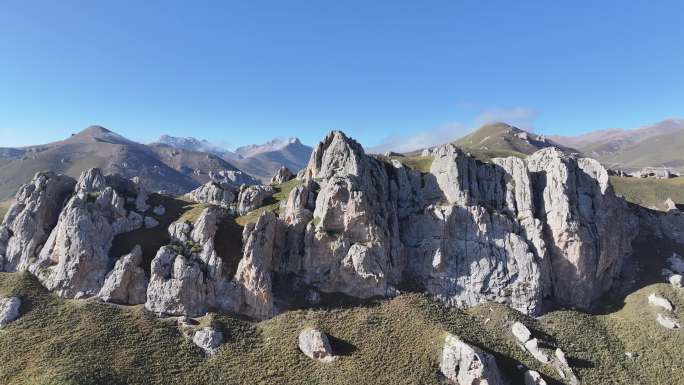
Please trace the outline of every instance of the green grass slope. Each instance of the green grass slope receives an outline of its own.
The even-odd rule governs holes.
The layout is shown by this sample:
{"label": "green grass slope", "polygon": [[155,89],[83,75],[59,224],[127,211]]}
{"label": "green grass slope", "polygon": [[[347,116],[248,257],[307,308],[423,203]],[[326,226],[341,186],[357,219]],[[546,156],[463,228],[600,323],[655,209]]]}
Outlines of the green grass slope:
{"label": "green grass slope", "polygon": [[609,166],[615,165],[624,168],[638,168],[648,166],[664,166],[680,170],[684,170],[684,134],[681,130],[677,132],[660,135],[646,139],[630,147],[600,158],[601,162]]}
{"label": "green grass slope", "polygon": [[668,179],[638,178],[612,176],[610,181],[617,195],[624,197],[629,202],[648,208],[664,209],[666,200],[670,198],[678,205],[684,205],[684,177]]}
{"label": "green grass slope", "polygon": [[[521,383],[521,374],[515,367],[519,363],[542,372],[552,384],[559,377],[551,368],[542,366],[517,346],[508,329],[515,319],[524,322],[539,336],[564,350],[583,383],[640,384],[670,384],[683,373],[684,335],[660,328],[655,321],[656,310],[646,304],[646,296],[654,291],[670,298],[677,307],[676,315],[684,319],[684,293],[662,284],[648,286],[628,296],[620,310],[604,315],[591,315],[573,311],[555,311],[535,320],[497,304],[484,304],[467,311],[446,308],[421,295],[407,294],[379,303],[347,308],[289,311],[265,322],[254,323],[228,315],[211,314],[200,319],[201,325],[211,324],[223,330],[227,340],[215,357],[207,358],[191,342],[172,319],[158,319],[140,306],[126,307],[103,304],[93,300],[64,300],[47,293],[32,276],[24,273],[0,273],[0,295],[19,295],[25,302],[22,306],[23,316],[0,332],[0,383],[8,385],[49,384],[394,384],[444,384],[438,373],[438,358],[445,333],[450,332],[494,354],[501,368],[514,383]],[[310,360],[297,350],[297,333],[308,326],[320,328],[332,336],[334,349],[343,357],[329,366]],[[635,353],[634,358],[627,358],[626,351]]]}

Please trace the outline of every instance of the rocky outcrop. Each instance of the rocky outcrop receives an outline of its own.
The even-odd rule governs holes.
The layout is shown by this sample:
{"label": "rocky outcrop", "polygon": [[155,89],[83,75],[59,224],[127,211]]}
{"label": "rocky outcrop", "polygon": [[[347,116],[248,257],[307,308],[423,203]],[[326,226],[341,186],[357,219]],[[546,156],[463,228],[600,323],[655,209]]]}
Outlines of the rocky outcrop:
{"label": "rocky outcrop", "polygon": [[[198,316],[210,309],[232,311],[258,319],[269,318],[288,306],[289,296],[318,298],[320,293],[341,293],[358,298],[387,297],[399,293],[399,289],[420,290],[450,306],[468,307],[487,301],[500,302],[532,316],[542,314],[546,302],[588,309],[612,286],[631,250],[631,242],[642,227],[652,225],[660,235],[684,241],[684,214],[637,212],[611,191],[607,172],[597,161],[566,154],[556,148],[545,148],[525,158],[496,158],[484,164],[450,144],[434,148],[420,161],[430,165],[421,171],[402,165],[403,157],[386,158],[366,155],[361,145],[340,132],[332,132],[316,147],[305,170],[298,175],[286,200],[276,203],[273,186],[240,186],[217,178],[187,195],[193,200],[209,205],[194,223],[185,222],[169,225],[170,244],[159,249],[152,263],[145,301],[147,309],[162,314]],[[37,178],[36,187],[28,187],[21,208],[11,210],[5,225],[0,228],[0,252],[6,267],[25,266],[48,288],[67,298],[101,294],[117,301],[139,302],[139,268],[131,255],[116,261],[108,254],[114,236],[142,227],[154,227],[161,211],[147,204],[148,193],[141,183],[93,170],[84,173],[60,214],[56,205],[41,209],[26,203],[49,187],[75,184],[51,182],[56,176]],[[271,208],[242,230],[242,260],[226,262],[216,249],[215,242],[220,223],[229,215],[243,215],[267,204]],[[130,274],[135,276],[136,300],[130,300]],[[521,344],[530,343],[529,329],[526,336],[515,334]],[[37,226],[47,230],[33,237],[27,233]],[[26,220],[18,220],[20,212],[25,212]],[[676,272],[678,260],[671,263]]]}
{"label": "rocky outcrop", "polygon": [[60,215],[58,222],[38,256],[38,261],[29,267],[30,271],[39,278],[45,287],[63,297],[74,298],[86,297],[96,295],[100,291],[106,275],[113,265],[109,252],[115,235],[139,229],[143,224],[143,217],[136,211],[127,209],[127,200],[138,201],[139,207],[141,194],[147,196],[143,189],[134,182],[114,176],[102,176],[100,169],[91,169],[84,172],[79,179],[75,195],[67,202]]}
{"label": "rocky outcrop", "polygon": [[524,344],[531,339],[531,332],[526,326],[519,322],[515,322],[512,327],[512,333],[521,344]]}
{"label": "rocky outcrop", "polygon": [[665,316],[661,314],[658,314],[656,318],[657,323],[659,324],[663,327],[667,329],[673,330],[682,328],[681,327],[681,325],[678,320],[674,318],[669,316]]}
{"label": "rocky outcrop", "polygon": [[275,215],[270,212],[264,212],[255,223],[247,225],[244,229],[243,236],[244,253],[239,263],[234,279],[236,290],[234,308],[236,312],[258,319],[265,319],[275,315],[272,275],[274,250],[278,241],[276,232],[277,222]]}
{"label": "rocky outcrop", "polygon": [[587,308],[604,292],[608,289],[621,269],[623,260],[632,252],[631,241],[637,234],[638,222],[623,200],[615,196],[609,184],[607,171],[596,161],[588,158],[577,158],[563,153],[555,148],[546,148],[531,155],[527,161],[539,199],[536,204],[537,216],[542,220],[550,262],[552,290],[553,298],[561,304]]}
{"label": "rocky outcrop", "polygon": [[142,250],[139,246],[135,246],[135,248],[128,254],[121,257],[117,260],[113,269],[108,273],[98,294],[98,298],[106,302],[132,305],[145,303],[146,299],[147,281],[144,270],[140,265],[142,261]]}
{"label": "rocky outcrop", "polygon": [[215,355],[218,349],[223,342],[224,337],[222,332],[218,331],[213,328],[209,327],[204,327],[196,332],[193,337],[193,343],[205,351],[206,354],[210,356]]}
{"label": "rocky outcrop", "polygon": [[189,198],[196,202],[216,205],[229,208],[234,206],[237,196],[235,188],[230,185],[211,181],[205,184],[187,194]]}
{"label": "rocky outcrop", "polygon": [[150,282],[148,286],[145,307],[149,310],[161,314],[196,316],[205,314],[209,307],[224,309],[231,308],[225,303],[230,301],[227,291],[229,278],[224,276],[221,258],[215,252],[214,240],[220,221],[227,215],[227,211],[218,207],[205,208],[195,223],[183,222],[172,223],[169,228],[171,244],[161,248],[152,261]]}
{"label": "rocky outcrop", "polygon": [[0,297],[0,328],[4,327],[18,318],[20,314],[21,300],[17,297]]}
{"label": "rocky outcrop", "polygon": [[545,385],[547,384],[545,380],[544,380],[539,372],[531,370],[527,370],[524,374],[524,381],[525,385]]}
{"label": "rocky outcrop", "polygon": [[31,182],[25,185],[21,186],[15,197],[15,201],[7,213],[0,227],[0,271],[6,271],[10,272],[24,270],[34,261],[56,224],[65,200],[73,190],[76,181],[69,177],[49,172],[37,173]]}
{"label": "rocky outcrop", "polygon": [[648,303],[651,305],[662,308],[663,309],[668,311],[672,311],[673,309],[672,303],[667,299],[654,293],[651,293],[648,297]]}
{"label": "rocky outcrop", "polygon": [[461,385],[485,384],[490,385],[503,385],[507,383],[500,372],[493,356],[467,344],[455,336],[447,334],[442,351],[440,365],[440,371],[447,379],[453,383]]}
{"label": "rocky outcrop", "polygon": [[319,330],[313,329],[306,329],[301,331],[298,337],[298,344],[300,351],[308,357],[326,363],[334,362],[338,357],[334,355],[330,344],[327,335]]}
{"label": "rocky outcrop", "polygon": [[273,176],[270,181],[270,184],[274,185],[277,184],[281,184],[295,178],[295,176],[287,167],[283,166],[281,166],[276,172]]}
{"label": "rocky outcrop", "polygon": [[272,198],[274,191],[271,186],[251,185],[253,186],[241,186],[236,207],[238,215],[244,215],[264,205],[267,199]]}

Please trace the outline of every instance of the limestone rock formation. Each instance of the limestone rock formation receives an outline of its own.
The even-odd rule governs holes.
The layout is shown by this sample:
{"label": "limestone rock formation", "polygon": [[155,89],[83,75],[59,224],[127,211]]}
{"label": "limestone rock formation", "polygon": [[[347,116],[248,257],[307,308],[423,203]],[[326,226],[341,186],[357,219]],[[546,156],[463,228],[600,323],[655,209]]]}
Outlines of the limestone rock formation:
{"label": "limestone rock formation", "polygon": [[335,361],[338,357],[334,355],[328,339],[327,335],[319,330],[309,328],[301,331],[298,337],[298,344],[299,348],[307,357],[327,363]]}
{"label": "limestone rock formation", "polygon": [[544,231],[548,236],[548,253],[550,258],[552,287],[554,299],[564,305],[588,308],[612,283],[622,266],[622,260],[631,253],[631,241],[637,232],[637,219],[628,209],[625,201],[616,197],[609,184],[607,171],[596,161],[588,158],[577,158],[563,153],[558,149],[550,147],[533,153],[527,160],[540,201],[537,202],[537,214],[544,223]]}
{"label": "limestone rock formation", "polygon": [[117,260],[113,269],[108,273],[98,294],[98,298],[106,302],[132,305],[145,303],[146,299],[147,281],[144,270],[140,265],[142,261],[142,250],[139,246],[135,246],[133,250],[128,254],[121,257]]}
{"label": "limestone rock formation", "polygon": [[506,382],[499,370],[493,356],[467,344],[454,335],[447,335],[444,344],[442,351],[440,365],[440,371],[447,379],[453,383],[461,385],[485,384],[490,385],[504,385]]}
{"label": "limestone rock formation", "polygon": [[205,184],[187,194],[189,198],[196,202],[218,205],[227,208],[234,206],[237,195],[235,188],[230,185],[211,181]]}
{"label": "limestone rock formation", "polygon": [[207,355],[211,356],[215,354],[220,346],[223,342],[224,337],[222,332],[218,331],[213,328],[209,327],[204,327],[196,332],[193,337],[193,343],[204,350]]}
{"label": "limestone rock formation", "polygon": [[273,176],[270,181],[270,184],[274,185],[275,184],[281,184],[290,180],[294,178],[295,176],[287,167],[283,166],[282,165],[276,172]]}
{"label": "limestone rock formation", "polygon": [[14,272],[27,269],[40,251],[57,222],[64,201],[73,190],[76,181],[69,177],[49,172],[37,173],[31,182],[20,187],[15,197],[15,201],[7,213],[0,227],[0,271]]}
{"label": "limestone rock formation", "polygon": [[62,210],[57,223],[41,251],[37,262],[29,266],[29,270],[38,277],[45,287],[63,297],[74,298],[86,297],[96,295],[101,289],[105,276],[113,264],[109,252],[115,235],[139,229],[143,224],[143,217],[133,210],[127,210],[126,201],[128,197],[141,203],[140,195],[147,196],[144,188],[132,181],[115,176],[103,176],[99,169],[91,169],[83,172],[79,180],[75,195],[71,197]]}
{"label": "limestone rock formation", "polygon": [[20,314],[21,300],[17,297],[0,297],[0,329],[6,326],[10,323],[18,318]]}
{"label": "limestone rock formation", "polygon": [[255,209],[256,209],[264,205],[264,202],[272,196],[274,192],[272,187],[269,186],[254,185],[250,186],[242,186],[238,195],[237,208],[238,215],[244,215]]}
{"label": "limestone rock formation", "polygon": [[258,319],[267,319],[275,314],[273,293],[272,274],[274,249],[277,243],[276,234],[277,221],[275,215],[270,212],[263,212],[256,222],[245,227],[243,233],[243,239],[244,251],[243,256],[239,263],[234,279],[237,289],[234,306],[236,312]]}
{"label": "limestone rock formation", "polygon": [[196,260],[190,259],[176,252],[172,246],[164,246],[157,253],[151,264],[151,276],[146,295],[145,307],[152,312],[170,315],[182,315],[197,316],[202,315],[207,312],[206,297],[206,285],[201,268]]}
{"label": "limestone rock formation", "polygon": [[220,207],[213,206],[204,209],[195,222],[177,222],[170,225],[168,230],[172,244],[161,247],[151,264],[151,276],[147,291],[147,300],[144,307],[154,312],[171,315],[199,316],[205,314],[209,307],[233,312],[236,288],[224,271],[223,261],[215,249],[215,238],[221,222],[230,212]]}

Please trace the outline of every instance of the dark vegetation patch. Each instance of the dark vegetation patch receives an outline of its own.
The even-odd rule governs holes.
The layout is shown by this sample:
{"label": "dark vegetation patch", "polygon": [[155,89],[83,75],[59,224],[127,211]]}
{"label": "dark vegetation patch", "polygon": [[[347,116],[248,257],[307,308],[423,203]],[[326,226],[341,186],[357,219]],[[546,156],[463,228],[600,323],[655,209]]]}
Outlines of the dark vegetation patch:
{"label": "dark vegetation patch", "polygon": [[239,262],[242,257],[242,232],[243,228],[236,222],[234,217],[228,217],[219,224],[214,243],[215,250],[223,262],[223,269],[227,276],[231,277],[235,275]]}
{"label": "dark vegetation patch", "polygon": [[[148,203],[151,207],[145,215],[153,217],[159,222],[158,226],[148,229],[144,227],[133,231],[120,234],[114,238],[110,252],[111,255],[117,258],[128,253],[137,245],[141,246],[143,253],[143,266],[149,276],[150,262],[161,247],[170,244],[170,238],[168,232],[168,228],[170,224],[185,217],[189,219],[197,212],[197,217],[206,206],[199,204],[180,198],[175,198],[163,195],[155,194],[151,194]],[[158,205],[165,206],[165,213],[160,216],[152,213],[152,208]]]}

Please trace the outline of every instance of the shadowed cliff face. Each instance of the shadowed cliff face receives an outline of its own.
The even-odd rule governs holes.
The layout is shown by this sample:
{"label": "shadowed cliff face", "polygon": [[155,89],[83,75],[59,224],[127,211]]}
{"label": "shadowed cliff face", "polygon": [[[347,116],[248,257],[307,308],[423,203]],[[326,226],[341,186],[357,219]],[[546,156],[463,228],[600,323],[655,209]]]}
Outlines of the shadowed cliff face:
{"label": "shadowed cliff face", "polygon": [[[393,296],[405,290],[422,291],[450,306],[469,307],[488,301],[501,302],[529,315],[540,315],[549,304],[590,309],[612,285],[632,251],[631,242],[639,233],[639,224],[655,228],[665,237],[675,237],[681,223],[675,216],[642,218],[611,190],[606,170],[593,160],[570,155],[552,147],[539,150],[524,160],[516,157],[496,158],[485,164],[449,144],[432,150],[422,172],[404,166],[397,160],[386,161],[367,155],[358,143],[339,132],[332,132],[314,149],[307,167],[298,178],[279,185],[237,188],[210,182],[183,198],[198,203],[175,221],[166,214],[154,215],[144,187],[138,182],[102,176],[95,170],[83,175],[66,207],[48,207],[42,215],[29,198],[21,200],[0,230],[0,254],[6,259],[15,244],[29,244],[33,239],[30,233],[16,231],[18,212],[43,216],[46,230],[32,253],[15,257],[47,285],[65,297],[96,296],[110,270],[117,270],[113,277],[139,277],[143,270],[149,283],[131,282],[131,291],[121,287],[124,283],[112,282],[117,293],[138,292],[140,285],[147,285],[146,307],[158,313],[196,316],[210,309],[233,312],[260,319],[270,317],[291,307],[314,306],[333,295],[363,300]],[[118,264],[110,249],[116,239],[141,239],[124,235],[138,232],[149,217],[162,218],[169,237],[159,237],[155,258],[150,257],[149,244],[142,247],[145,257]]]}

